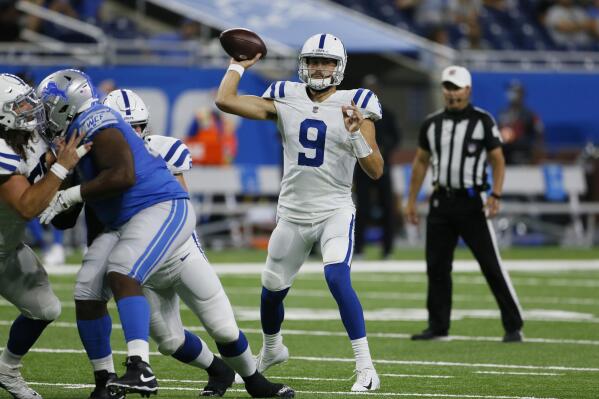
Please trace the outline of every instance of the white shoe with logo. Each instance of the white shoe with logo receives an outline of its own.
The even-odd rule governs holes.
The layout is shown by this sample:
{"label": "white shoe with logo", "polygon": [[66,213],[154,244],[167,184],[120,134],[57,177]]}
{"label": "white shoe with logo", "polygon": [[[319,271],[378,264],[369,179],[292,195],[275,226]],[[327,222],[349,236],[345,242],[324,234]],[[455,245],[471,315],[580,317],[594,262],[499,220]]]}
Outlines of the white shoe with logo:
{"label": "white shoe with logo", "polygon": [[380,388],[380,380],[376,372],[373,368],[367,368],[360,370],[356,370],[356,374],[357,378],[350,391],[357,392],[373,391]]}
{"label": "white shoe with logo", "polygon": [[0,386],[10,393],[16,399],[41,399],[43,397],[29,387],[23,378],[19,370],[20,366],[14,367],[10,367],[0,362]]}
{"label": "white shoe with logo", "polygon": [[60,244],[52,244],[50,248],[43,257],[43,262],[44,266],[50,266],[65,265],[65,252],[64,247]]}

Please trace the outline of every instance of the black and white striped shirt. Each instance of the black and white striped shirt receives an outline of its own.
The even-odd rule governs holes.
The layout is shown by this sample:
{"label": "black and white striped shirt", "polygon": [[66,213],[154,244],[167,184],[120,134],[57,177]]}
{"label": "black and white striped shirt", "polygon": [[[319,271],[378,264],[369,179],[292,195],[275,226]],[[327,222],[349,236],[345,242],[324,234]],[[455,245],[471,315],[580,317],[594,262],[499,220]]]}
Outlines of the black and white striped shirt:
{"label": "black and white striped shirt", "polygon": [[493,117],[484,110],[469,105],[464,110],[455,112],[443,109],[427,117],[421,127],[419,138],[419,146],[431,154],[433,173],[433,181],[436,186],[455,189],[466,189],[472,187],[482,189],[487,185],[487,176],[486,169],[487,152],[501,146],[502,142],[500,134]]}

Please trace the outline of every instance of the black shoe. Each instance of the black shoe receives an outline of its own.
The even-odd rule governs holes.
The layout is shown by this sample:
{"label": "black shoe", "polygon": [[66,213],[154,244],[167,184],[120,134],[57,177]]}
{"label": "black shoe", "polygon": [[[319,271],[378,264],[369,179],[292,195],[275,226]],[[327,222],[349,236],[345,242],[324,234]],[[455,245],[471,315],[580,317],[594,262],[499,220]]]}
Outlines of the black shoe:
{"label": "black shoe", "polygon": [[208,382],[200,394],[200,396],[213,397],[222,397],[228,388],[233,384],[235,377],[235,371],[228,366],[223,360],[215,356],[212,363],[206,370],[209,375]]}
{"label": "black shoe", "polygon": [[88,399],[125,399],[124,393],[118,392],[113,395],[110,393],[106,387],[107,382],[110,380],[116,379],[117,375],[114,373],[110,373],[106,370],[102,370],[94,372],[95,384],[95,389],[91,393]]}
{"label": "black shoe", "polygon": [[127,358],[125,364],[127,368],[125,373],[122,377],[108,381],[106,385],[110,393],[116,395],[130,393],[140,393],[142,397],[148,397],[152,394],[156,394],[158,389],[158,383],[149,364],[141,360],[141,357],[137,356],[132,356]]}
{"label": "black shoe", "polygon": [[504,343],[521,342],[523,341],[523,335],[521,331],[520,330],[516,330],[511,332],[506,332],[502,340]]}
{"label": "black shoe", "polygon": [[248,377],[243,377],[247,392],[254,398],[269,398],[273,397],[288,398],[295,398],[295,391],[289,387],[285,385],[277,383],[273,383],[266,379],[263,375],[258,372]]}
{"label": "black shoe", "polygon": [[435,332],[429,329],[427,329],[422,332],[418,334],[415,334],[411,336],[411,340],[448,340],[448,334],[446,333],[441,333]]}

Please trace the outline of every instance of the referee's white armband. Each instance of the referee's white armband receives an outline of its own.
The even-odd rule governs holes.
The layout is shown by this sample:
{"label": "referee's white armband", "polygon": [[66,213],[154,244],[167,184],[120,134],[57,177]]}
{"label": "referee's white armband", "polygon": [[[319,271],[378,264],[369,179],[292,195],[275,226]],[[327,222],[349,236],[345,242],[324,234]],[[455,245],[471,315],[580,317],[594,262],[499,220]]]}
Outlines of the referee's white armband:
{"label": "referee's white armband", "polygon": [[364,158],[372,154],[373,150],[366,141],[362,134],[359,130],[349,134],[350,142],[352,146],[354,154],[358,159]]}

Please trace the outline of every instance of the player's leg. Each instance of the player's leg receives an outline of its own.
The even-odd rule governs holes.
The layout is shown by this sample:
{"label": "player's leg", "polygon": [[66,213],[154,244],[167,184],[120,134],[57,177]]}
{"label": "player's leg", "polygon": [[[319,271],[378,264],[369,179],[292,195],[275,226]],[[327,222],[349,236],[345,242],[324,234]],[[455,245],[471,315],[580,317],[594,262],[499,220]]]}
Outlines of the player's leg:
{"label": "player's leg", "polygon": [[[183,363],[206,370],[209,375],[209,380],[226,381],[222,384],[212,383],[209,390],[204,389],[202,396],[222,396],[233,382],[234,372],[222,360],[214,356],[206,344],[201,338],[189,331],[184,329],[180,315],[179,298],[172,287],[160,289],[145,287],[144,294],[149,302],[151,307],[150,335],[158,345],[158,350],[166,356],[170,356]],[[152,278],[148,282],[151,287]],[[158,277],[157,273],[152,277]]]}
{"label": "player's leg", "polygon": [[8,341],[4,350],[0,356],[0,386],[8,391],[17,399],[41,399],[39,395],[27,386],[19,371],[21,360],[37,340],[45,328],[60,315],[61,307],[60,302],[51,289],[46,272],[33,252],[28,246],[22,246],[17,250],[0,259],[0,295],[17,307],[22,314],[11,325]]}
{"label": "player's leg", "polygon": [[354,223],[354,217],[353,210],[347,210],[335,214],[323,222],[320,240],[322,251],[325,277],[330,290],[338,305],[342,321],[350,339],[356,361],[357,381],[352,387],[352,391],[360,391],[375,390],[379,388],[380,382],[372,361],[368,344],[362,307],[358,297],[351,284],[350,267],[353,249]]}
{"label": "player's leg", "polygon": [[77,275],[74,298],[75,302],[77,325],[79,335],[94,371],[95,387],[90,395],[89,399],[106,399],[110,398],[106,385],[109,379],[116,378],[110,340],[112,328],[112,320],[107,308],[107,303],[112,295],[106,278],[107,258],[118,241],[118,235],[114,232],[102,234],[97,237],[84,257],[81,268]]}
{"label": "player's leg", "polygon": [[[175,289],[181,298],[200,320],[209,334],[215,341],[223,359],[239,374],[246,385],[246,390],[255,397],[285,397],[282,393],[289,394],[290,389],[282,384],[273,384],[258,374],[255,360],[243,332],[238,328],[230,302],[215,271],[208,262],[200,248],[199,243],[195,234],[185,247],[185,251],[179,253],[178,275]],[[232,375],[227,379],[211,374],[208,384],[202,394],[207,395],[213,392],[225,391],[233,382]]]}
{"label": "player's leg", "polygon": [[280,331],[284,318],[284,308],[283,301],[296,275],[309,253],[313,244],[313,239],[303,235],[300,226],[280,219],[269,240],[267,261],[266,266],[262,274],[262,287],[260,314],[263,333],[263,346],[258,357],[258,371],[263,372],[272,365],[286,361],[289,356],[287,347],[283,345],[283,339]]}
{"label": "player's leg", "polygon": [[192,206],[188,200],[182,199],[162,202],[140,211],[119,229],[119,239],[108,259],[108,279],[115,299],[127,345],[127,372],[121,377],[111,381],[106,385],[112,390],[123,389],[127,391],[148,394],[157,392],[158,385],[152,370],[149,366],[149,336],[150,306],[143,294],[141,286],[174,251],[185,242],[192,232],[196,221]]}

